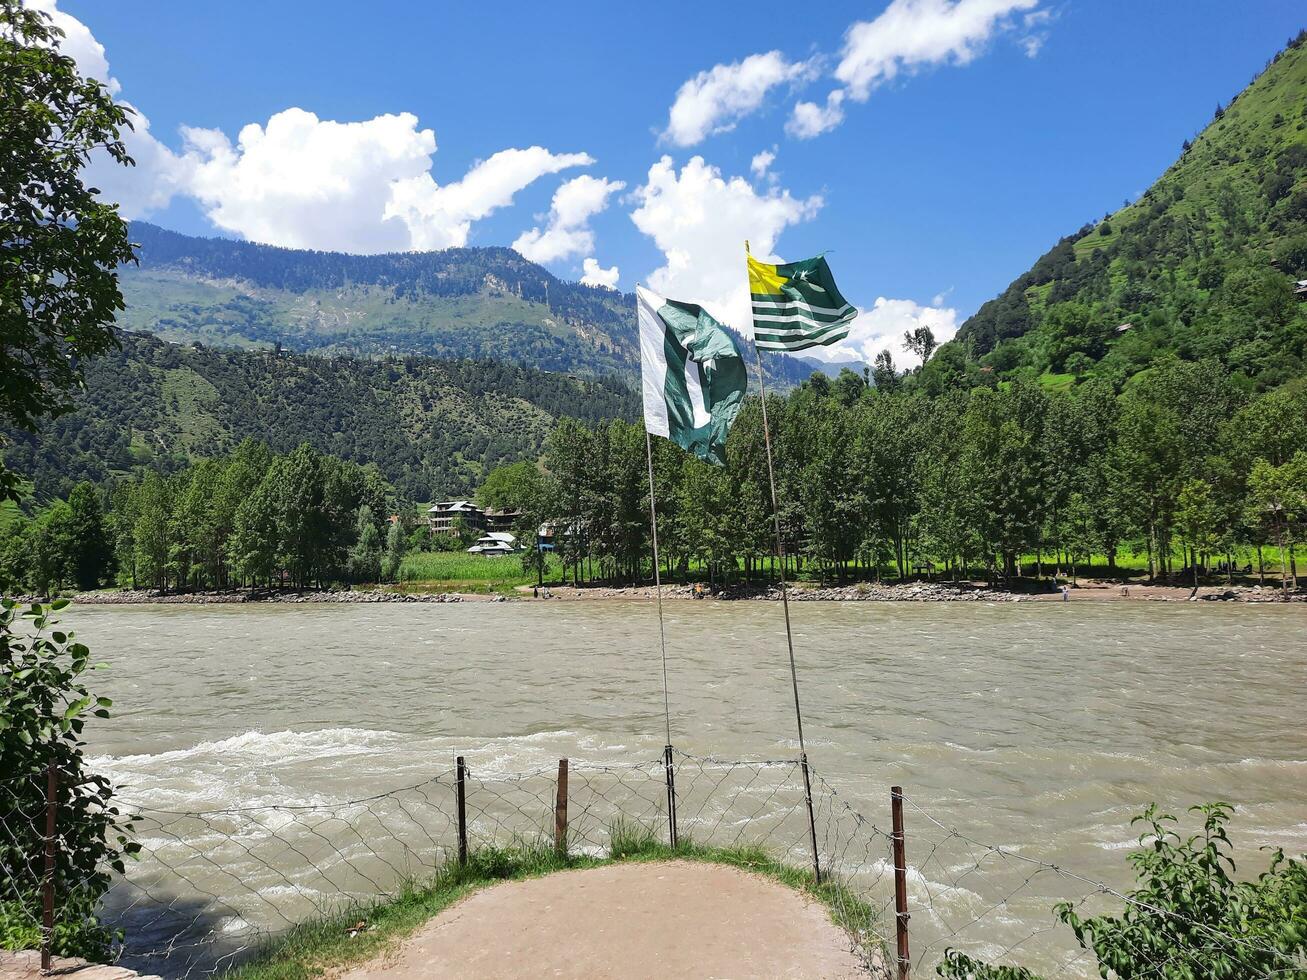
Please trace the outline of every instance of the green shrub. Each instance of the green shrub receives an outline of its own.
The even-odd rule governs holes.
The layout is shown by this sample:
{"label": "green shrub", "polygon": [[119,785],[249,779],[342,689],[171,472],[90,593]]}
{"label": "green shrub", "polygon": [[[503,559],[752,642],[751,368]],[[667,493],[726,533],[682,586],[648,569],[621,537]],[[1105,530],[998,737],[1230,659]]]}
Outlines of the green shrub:
{"label": "green shrub", "polygon": [[[113,791],[107,779],[86,769],[82,733],[88,717],[109,718],[110,700],[90,694],[81,675],[102,665],[89,665],[90,651],[69,632],[60,630],[52,614],[68,605],[66,599],[22,611],[11,599],[0,601],[0,823],[6,830],[0,841],[0,877],[5,901],[0,905],[0,941],[6,949],[31,948],[39,943],[47,778],[51,764],[58,773],[56,829],[58,841],[54,878],[56,921],[52,950],[59,955],[104,959],[118,935],[97,922],[96,905],[110,884],[110,870],[123,871],[124,856],[135,854],[140,846],[128,839],[132,826],[113,802]],[[27,621],[28,629],[18,631],[19,621]]]}
{"label": "green shrub", "polygon": [[[1082,948],[1094,951],[1101,975],[1126,980],[1192,980],[1198,976],[1230,978],[1261,976],[1307,979],[1307,862],[1286,858],[1282,850],[1273,850],[1268,869],[1254,880],[1236,881],[1230,841],[1225,828],[1234,809],[1228,803],[1216,802],[1190,808],[1204,818],[1202,832],[1183,839],[1175,831],[1176,818],[1151,805],[1134,822],[1143,822],[1149,828],[1139,839],[1141,849],[1128,858],[1139,880],[1120,915],[1081,917],[1070,902],[1055,906],[1056,917],[1071,927]],[[953,980],[1030,980],[1036,975],[1020,967],[991,966],[950,949],[936,972]]]}

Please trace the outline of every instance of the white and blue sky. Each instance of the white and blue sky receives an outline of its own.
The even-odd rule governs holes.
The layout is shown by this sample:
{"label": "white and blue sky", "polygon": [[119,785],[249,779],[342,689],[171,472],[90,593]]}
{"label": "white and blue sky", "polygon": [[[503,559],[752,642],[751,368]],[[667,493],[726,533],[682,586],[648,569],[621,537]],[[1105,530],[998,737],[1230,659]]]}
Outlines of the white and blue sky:
{"label": "white and blue sky", "polygon": [[192,234],[217,234],[294,247],[366,252],[509,244],[560,276],[631,290],[638,281],[677,299],[703,303],[735,327],[748,328],[742,241],[758,254],[793,260],[825,250],[846,297],[864,310],[846,344],[821,353],[868,360],[887,347],[903,366],[902,331],[925,322],[943,339],[1062,235],[1136,197],[1175,159],[1181,146],[1306,22],[1297,0],[903,0],[814,4],[446,2],[184,3],[164,0],[28,0],[55,13],[68,35],[64,48],[141,113],[129,146],[139,165],[127,173],[96,166],[96,180],[127,214]]}

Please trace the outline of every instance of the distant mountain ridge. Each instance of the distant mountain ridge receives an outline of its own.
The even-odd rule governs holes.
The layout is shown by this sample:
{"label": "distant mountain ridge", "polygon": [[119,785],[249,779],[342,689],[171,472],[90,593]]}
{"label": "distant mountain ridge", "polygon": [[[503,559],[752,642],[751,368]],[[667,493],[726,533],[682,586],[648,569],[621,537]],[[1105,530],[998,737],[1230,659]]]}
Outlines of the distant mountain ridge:
{"label": "distant mountain ridge", "polygon": [[[590,375],[619,374],[633,381],[640,370],[633,295],[562,280],[508,247],[453,248],[440,251],[361,255],[293,249],[234,240],[184,235],[143,222],[132,222],[132,240],[139,244],[139,265],[120,269],[127,308],[118,321],[125,329],[153,333],[169,340],[223,347],[272,347],[331,354],[392,355],[420,354],[444,358],[492,359],[544,370]],[[804,358],[768,358],[768,374],[784,387],[802,381],[820,365]]]}

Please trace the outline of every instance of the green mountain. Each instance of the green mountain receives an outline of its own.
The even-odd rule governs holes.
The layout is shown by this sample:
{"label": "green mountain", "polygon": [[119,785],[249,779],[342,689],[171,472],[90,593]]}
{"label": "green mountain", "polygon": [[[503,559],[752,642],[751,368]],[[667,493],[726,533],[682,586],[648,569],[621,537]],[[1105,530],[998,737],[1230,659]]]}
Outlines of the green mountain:
{"label": "green mountain", "polygon": [[[321,354],[394,355],[418,354],[444,358],[492,359],[544,370],[592,375],[617,374],[634,381],[640,370],[633,295],[561,280],[507,247],[453,248],[437,252],[360,255],[290,249],[239,241],[188,236],[136,221],[130,231],[138,248],[139,264],[120,268],[121,287],[127,306],[118,323],[126,330],[152,333],[170,341],[231,348],[280,348]],[[768,372],[781,388],[798,384],[819,368],[818,362],[801,358],[769,357]]]}
{"label": "green mountain", "polygon": [[47,422],[38,436],[7,430],[6,464],[31,480],[38,501],[64,496],[79,479],[105,482],[143,466],[174,470],[190,459],[217,455],[252,435],[283,453],[306,441],[319,450],[360,463],[374,463],[400,492],[417,501],[470,492],[493,465],[538,456],[545,436],[564,415],[591,421],[636,417],[639,400],[625,384],[612,378],[583,379],[490,361],[443,361],[420,357],[361,358],[215,350],[196,345],[179,345],[146,335],[125,334],[121,350],[87,364],[85,392],[75,412]]}
{"label": "green mountain", "polygon": [[[507,247],[366,256],[289,249],[229,240],[195,238],[137,221],[131,228],[140,263],[119,269],[126,309],[119,317],[123,349],[86,365],[86,391],[75,413],[47,422],[38,436],[10,431],[5,463],[31,481],[36,501],[62,496],[81,478],[104,482],[146,465],[171,469],[195,458],[221,453],[252,434],[284,453],[303,441],[345,459],[377,464],[400,491],[418,500],[470,492],[494,464],[538,456],[544,435],[563,414],[590,422],[636,415],[639,353],[634,320],[634,296],[562,281]],[[767,371],[778,389],[791,388],[814,372],[816,362],[772,356]]]}
{"label": "green mountain", "polygon": [[588,373],[625,372],[638,354],[630,298],[614,291],[563,282],[509,248],[457,248],[437,252],[358,255],[289,249],[231,240],[195,238],[136,221],[131,228],[132,240],[138,244],[139,265],[121,268],[121,285],[128,309],[118,319],[124,329],[150,332],[169,340],[227,347],[274,347],[317,353],[392,354],[504,360],[546,370]]}
{"label": "green mountain", "polygon": [[1065,386],[1082,377],[1102,376],[1123,382],[1144,372],[1161,358],[1218,359],[1248,388],[1260,391],[1307,372],[1307,304],[1295,295],[1295,280],[1307,279],[1307,44],[1299,34],[1240,95],[1218,111],[1200,135],[1183,146],[1179,159],[1136,201],[1063,239],[963,325],[955,342],[941,348],[922,378],[929,387],[942,387],[966,377],[973,384],[990,377],[1038,379],[1047,386]]}

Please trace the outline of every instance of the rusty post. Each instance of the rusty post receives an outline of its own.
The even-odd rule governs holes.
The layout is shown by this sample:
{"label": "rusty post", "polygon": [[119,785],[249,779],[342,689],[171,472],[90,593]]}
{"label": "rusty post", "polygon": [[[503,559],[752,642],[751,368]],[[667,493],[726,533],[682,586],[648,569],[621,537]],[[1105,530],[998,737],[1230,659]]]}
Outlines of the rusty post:
{"label": "rusty post", "polygon": [[678,843],[678,837],[676,805],[674,757],[672,745],[667,744],[664,751],[664,758],[669,826],[669,843],[672,848],[676,848]]}
{"label": "rusty post", "polygon": [[822,875],[821,871],[811,787],[809,766],[806,751],[801,751],[800,757],[804,786],[809,826],[815,884],[820,885],[822,881]]}
{"label": "rusty post", "polygon": [[559,759],[555,811],[555,849],[559,855],[565,856],[567,852],[567,814],[568,792],[568,758]]}
{"label": "rusty post", "polygon": [[908,929],[907,872],[905,849],[902,788],[894,785],[891,789],[893,858],[894,864],[897,952],[897,980],[908,980],[910,973],[910,958]]}
{"label": "rusty post", "polygon": [[56,762],[50,762],[47,771],[45,843],[44,852],[44,868],[42,882],[43,917],[41,933],[41,971],[48,974],[52,968],[52,945],[54,933],[54,903],[56,844],[55,838],[58,792],[58,771]]}
{"label": "rusty post", "polygon": [[460,865],[466,865],[468,858],[467,829],[466,816],[466,770],[464,757],[458,756],[456,760],[456,790],[457,812],[458,860]]}

